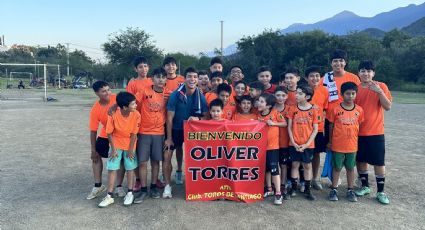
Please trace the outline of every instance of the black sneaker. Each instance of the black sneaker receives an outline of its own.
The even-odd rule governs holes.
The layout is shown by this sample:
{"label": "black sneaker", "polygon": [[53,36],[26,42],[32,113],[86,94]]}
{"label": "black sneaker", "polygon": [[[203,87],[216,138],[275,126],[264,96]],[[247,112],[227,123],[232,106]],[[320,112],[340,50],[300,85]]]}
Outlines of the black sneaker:
{"label": "black sneaker", "polygon": [[154,188],[150,188],[150,197],[155,199],[160,198],[160,194],[156,187],[152,187]]}
{"label": "black sneaker", "polygon": [[337,195],[337,191],[336,189],[332,189],[330,192],[328,197],[330,201],[337,201],[339,200]]}
{"label": "black sneaker", "polygon": [[288,195],[292,197],[293,197],[297,196],[296,188],[292,188],[289,190],[289,194]]}
{"label": "black sneaker", "polygon": [[316,198],[311,192],[311,190],[306,191],[308,190],[306,190],[304,193],[305,197],[309,200],[313,201],[317,199]]}

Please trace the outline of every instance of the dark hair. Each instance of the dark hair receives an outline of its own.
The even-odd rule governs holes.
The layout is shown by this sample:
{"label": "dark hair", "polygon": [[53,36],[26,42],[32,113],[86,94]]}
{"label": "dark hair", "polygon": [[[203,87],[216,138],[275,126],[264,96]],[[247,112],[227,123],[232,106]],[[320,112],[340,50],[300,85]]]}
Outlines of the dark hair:
{"label": "dark hair", "polygon": [[248,95],[244,95],[240,97],[237,101],[238,104],[241,104],[243,100],[247,100],[251,102],[252,103],[253,103],[253,99]]}
{"label": "dark hair", "polygon": [[262,72],[269,71],[271,74],[271,70],[269,66],[261,66],[257,72],[257,75]]}
{"label": "dark hair", "polygon": [[217,95],[221,94],[219,93],[223,91],[230,93],[229,94],[233,93],[232,92],[232,90],[231,86],[225,83],[222,83],[218,85],[217,88]]}
{"label": "dark hair", "polygon": [[168,64],[172,64],[171,63],[177,64],[177,62],[175,58],[170,56],[166,57],[163,61],[162,67],[163,65],[163,67]]}
{"label": "dark hair", "polygon": [[208,72],[205,70],[199,70],[198,75],[207,75],[208,77]]}
{"label": "dark hair", "polygon": [[264,93],[259,96],[262,97],[265,99],[266,103],[266,105],[270,105],[272,107],[275,105],[276,101],[276,97],[272,94],[266,93]]}
{"label": "dark hair", "polygon": [[349,90],[353,90],[357,92],[358,91],[358,87],[355,83],[351,82],[346,82],[342,84],[341,87],[341,94],[342,96],[345,92],[345,91]]}
{"label": "dark hair", "polygon": [[361,61],[358,67],[359,72],[362,69],[370,70],[375,71],[375,66],[373,62],[369,60],[365,60]]}
{"label": "dark hair", "polygon": [[213,106],[218,106],[222,109],[224,108],[224,104],[223,101],[217,98],[213,100],[212,100],[209,105],[210,110]]}
{"label": "dark hair", "polygon": [[347,53],[346,51],[339,49],[335,49],[337,50],[333,51],[330,57],[330,59],[331,63],[333,59],[345,59],[343,60],[347,61]]}
{"label": "dark hair", "polygon": [[279,91],[281,91],[285,93],[286,94],[288,94],[289,91],[288,91],[287,87],[279,86],[277,87],[276,88],[275,93]]}
{"label": "dark hair", "polygon": [[133,63],[134,67],[138,68],[137,67],[138,65],[142,63],[144,64],[148,64],[148,62],[146,58],[142,56],[138,56],[133,59]]}
{"label": "dark hair", "polygon": [[245,81],[241,80],[241,81],[234,82],[234,86],[238,85],[239,84],[243,84],[246,88],[247,84]]}
{"label": "dark hair", "polygon": [[106,86],[110,86],[109,85],[107,82],[103,81],[99,80],[101,81],[95,81],[97,82],[93,83],[92,87],[95,93],[96,92],[97,92],[102,88]]}
{"label": "dark hair", "polygon": [[243,73],[244,72],[242,67],[238,65],[232,65],[234,66],[230,67],[230,71],[234,68],[239,68],[242,72]]}
{"label": "dark hair", "polygon": [[301,84],[297,86],[297,89],[299,89],[305,94],[307,95],[305,96],[310,96],[310,98],[306,101],[310,102],[313,96],[314,92],[312,88],[306,84]]}
{"label": "dark hair", "polygon": [[223,65],[223,62],[221,58],[219,57],[215,57],[213,58],[212,58],[210,62],[210,66],[214,65],[215,64],[219,64]]}
{"label": "dark hair", "polygon": [[320,67],[321,66],[314,65],[307,67],[307,69],[305,71],[305,77],[307,78],[310,73],[312,73],[316,72],[320,74],[321,76]]}
{"label": "dark hair", "polygon": [[296,76],[300,76],[300,72],[297,68],[293,67],[291,67],[287,69],[284,74],[285,75],[290,73],[296,75]]}
{"label": "dark hair", "polygon": [[155,68],[153,71],[153,76],[159,75],[162,76],[166,76],[167,74],[164,68],[160,67],[159,68]]}
{"label": "dark hair", "polygon": [[264,84],[258,81],[255,81],[249,84],[249,86],[250,88],[259,90],[264,91]]}
{"label": "dark hair", "polygon": [[191,73],[195,73],[198,74],[198,70],[197,72],[196,68],[192,67],[188,67],[187,69],[186,67],[185,74],[185,79],[187,75],[187,74],[191,72]]}
{"label": "dark hair", "polygon": [[213,78],[219,78],[223,79],[223,73],[219,71],[218,71],[211,73],[209,77],[211,81]]}
{"label": "dark hair", "polygon": [[136,100],[135,96],[132,94],[131,93],[122,91],[117,94],[116,99],[117,104],[121,109],[126,106],[127,108],[129,105],[132,101]]}

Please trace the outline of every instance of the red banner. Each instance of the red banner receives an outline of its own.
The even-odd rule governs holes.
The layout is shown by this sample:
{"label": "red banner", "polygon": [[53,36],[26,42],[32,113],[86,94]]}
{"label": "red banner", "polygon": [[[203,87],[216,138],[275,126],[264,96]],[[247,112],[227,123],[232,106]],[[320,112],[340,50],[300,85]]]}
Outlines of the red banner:
{"label": "red banner", "polygon": [[267,138],[267,129],[265,123],[256,121],[242,121],[238,122],[226,121],[191,121],[184,124],[185,166],[186,192],[186,200],[191,201],[204,201],[215,200],[223,198],[229,200],[248,202],[254,202],[263,200]]}

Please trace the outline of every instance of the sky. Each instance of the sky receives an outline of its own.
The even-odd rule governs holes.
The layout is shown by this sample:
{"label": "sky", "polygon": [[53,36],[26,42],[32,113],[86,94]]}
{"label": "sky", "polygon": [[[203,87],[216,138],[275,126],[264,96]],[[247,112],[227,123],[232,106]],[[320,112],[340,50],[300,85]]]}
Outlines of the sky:
{"label": "sky", "polygon": [[379,13],[388,11],[411,4],[421,4],[425,0],[331,0],[327,1],[307,0],[288,1],[280,0],[267,0],[263,1],[245,0],[215,0],[211,1],[197,0],[166,1],[160,0],[143,1],[119,0],[74,0],[70,1],[36,0],[0,0],[0,36],[5,35],[5,45],[19,44],[43,46],[70,43],[71,50],[80,49],[84,51],[95,60],[106,60],[100,46],[108,40],[110,34],[124,30],[128,27],[139,27],[151,35],[156,45],[166,53],[179,52],[197,55],[201,52],[208,52],[220,47],[220,20],[224,21],[224,30],[223,34],[224,48],[236,42],[244,36],[256,35],[267,29],[283,29],[294,23],[312,23],[329,18],[344,10],[349,10],[360,16],[367,17],[372,17]]}

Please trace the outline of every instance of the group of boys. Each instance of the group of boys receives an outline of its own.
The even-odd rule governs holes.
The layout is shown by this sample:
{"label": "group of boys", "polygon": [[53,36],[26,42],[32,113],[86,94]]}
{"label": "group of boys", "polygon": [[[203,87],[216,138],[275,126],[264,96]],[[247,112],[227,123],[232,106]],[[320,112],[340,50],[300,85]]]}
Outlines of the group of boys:
{"label": "group of boys", "polygon": [[[358,197],[368,195],[371,191],[368,181],[368,163],[374,166],[377,185],[377,200],[386,205],[390,201],[384,192],[385,170],[384,111],[391,108],[391,95],[385,83],[374,81],[374,64],[370,61],[362,61],[358,68],[358,76],[345,71],[347,56],[344,50],[335,50],[330,59],[332,70],[321,77],[321,69],[316,66],[307,67],[304,79],[296,68],[290,68],[281,75],[278,86],[272,83],[272,73],[269,67],[265,66],[260,67],[257,73],[257,81],[247,84],[244,79],[242,66],[231,66],[228,79],[224,78],[222,60],[216,57],[211,60],[209,72],[188,67],[182,77],[176,74],[176,60],[172,57],[165,58],[162,67],[154,70],[152,76],[148,78],[149,66],[147,60],[139,56],[133,61],[138,77],[129,83],[125,91],[112,96],[108,83],[100,81],[93,84],[93,88],[99,99],[93,106],[90,115],[90,126],[91,154],[95,185],[87,199],[93,199],[106,190],[107,194],[98,207],[105,207],[113,203],[115,196],[124,197],[124,205],[143,202],[149,194],[151,198],[160,198],[159,189],[164,188],[162,198],[172,198],[171,180],[173,151],[176,150],[177,168],[175,175],[175,184],[183,184],[183,174],[182,170],[183,156],[182,146],[184,141],[183,122],[193,120],[233,121],[256,120],[267,123],[268,135],[266,157],[265,197],[274,196],[274,204],[279,205],[300,191],[308,200],[315,200],[311,187],[319,190],[323,189],[319,177],[320,156],[328,147],[332,152],[332,163],[333,173],[329,200],[337,202],[340,171],[345,167],[347,172],[347,197],[349,201],[356,202]],[[108,180],[107,188],[101,182],[103,164],[101,158],[107,158]],[[355,176],[354,170],[356,166],[361,185],[358,190],[354,190]],[[151,163],[151,182],[148,194],[147,169],[149,159]],[[127,173],[127,194],[122,187],[125,173]],[[160,162],[162,162],[163,181],[159,180]],[[98,123],[102,124],[102,129],[97,137]]]}

